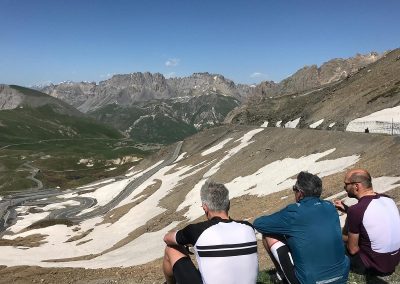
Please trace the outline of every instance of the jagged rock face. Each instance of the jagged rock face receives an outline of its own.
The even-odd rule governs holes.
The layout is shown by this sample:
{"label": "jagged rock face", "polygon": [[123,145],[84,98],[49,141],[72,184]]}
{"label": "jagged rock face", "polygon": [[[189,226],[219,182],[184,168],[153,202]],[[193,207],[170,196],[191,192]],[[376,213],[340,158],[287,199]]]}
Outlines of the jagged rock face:
{"label": "jagged rock face", "polygon": [[11,88],[7,85],[0,84],[0,110],[14,109],[18,107],[23,101],[23,96],[17,91]]}
{"label": "jagged rock face", "polygon": [[384,54],[380,55],[375,52],[364,55],[358,54],[354,57],[346,59],[333,59],[323,64],[318,69],[317,65],[306,66],[297,71],[296,73],[277,84],[273,82],[263,82],[258,85],[249,96],[249,100],[252,101],[257,102],[266,97],[274,97],[287,94],[292,94],[315,88],[334,82],[338,81],[352,75],[360,69],[371,63],[372,63],[381,58]]}
{"label": "jagged rock face", "polygon": [[195,96],[206,95],[210,94],[215,93],[226,96],[231,96],[237,99],[242,100],[244,96],[246,96],[249,90],[249,86],[243,85],[237,85],[232,81],[220,75],[211,74],[207,73],[195,73],[189,77],[177,78],[172,78],[168,80],[168,83],[174,91],[177,96]]}
{"label": "jagged rock face", "polygon": [[77,108],[81,105],[86,101],[95,95],[96,89],[96,82],[64,82],[57,85],[51,84],[42,88],[35,88],[41,91],[56,98],[60,99]]}
{"label": "jagged rock face", "polygon": [[374,62],[382,57],[375,52],[370,53],[365,55],[358,54],[354,57],[350,58],[346,60],[342,59],[334,59],[329,61],[321,66],[318,71],[319,71],[318,79],[320,85],[322,85],[337,81],[345,78],[350,75],[355,73],[361,68],[369,64]]}
{"label": "jagged rock face", "polygon": [[96,86],[94,95],[77,107],[81,111],[86,112],[97,109],[108,104],[117,104],[123,106],[129,106],[136,102],[166,98],[170,97],[167,83],[163,75],[158,73],[152,74],[147,72],[143,73],[136,73],[120,75],[116,75],[109,79],[101,82]]}
{"label": "jagged rock face", "polygon": [[232,81],[220,75],[205,73],[195,73],[188,77],[166,79],[162,74],[158,73],[152,74],[148,72],[144,73],[137,72],[132,74],[116,75],[109,79],[101,82],[97,85],[94,83],[75,83],[71,82],[47,86],[40,90],[52,96],[59,98],[85,112],[96,110],[106,105],[113,104],[124,106],[129,106],[135,103],[140,102],[149,101],[155,99],[167,99],[187,96],[192,97],[213,94],[218,94],[233,97],[240,100],[247,96],[251,88],[246,85],[237,85]]}
{"label": "jagged rock face", "polygon": [[250,103],[256,104],[261,102],[264,101],[266,97],[270,96],[273,94],[277,93],[279,86],[278,84],[272,81],[264,81],[259,84],[255,86],[250,90],[249,95],[247,98],[247,102]]}

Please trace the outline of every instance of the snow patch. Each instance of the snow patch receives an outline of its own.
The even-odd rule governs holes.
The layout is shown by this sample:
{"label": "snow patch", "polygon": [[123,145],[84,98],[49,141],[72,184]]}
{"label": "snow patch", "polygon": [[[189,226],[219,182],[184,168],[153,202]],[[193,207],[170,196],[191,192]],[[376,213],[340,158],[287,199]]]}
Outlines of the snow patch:
{"label": "snow patch", "polygon": [[370,133],[380,133],[393,134],[400,134],[400,106],[384,109],[366,116],[356,119],[350,122],[346,127],[346,131],[357,132],[364,132],[367,127]]}
{"label": "snow patch", "polygon": [[314,124],[309,125],[309,128],[313,128],[314,129],[320,125],[325,120],[323,119],[322,119],[318,121],[313,123]]}
{"label": "snow patch", "polygon": [[175,161],[175,163],[182,160],[185,156],[187,153],[188,152],[184,152],[180,154]]}
{"label": "snow patch", "polygon": [[232,138],[228,138],[222,141],[218,144],[206,150],[201,153],[201,156],[205,156],[212,153],[217,151],[223,148],[227,142],[228,143],[231,139],[232,141]]}
{"label": "snow patch", "polygon": [[300,121],[301,117],[298,118],[294,120],[290,121],[289,121],[285,124],[285,128],[296,128],[298,124]]}

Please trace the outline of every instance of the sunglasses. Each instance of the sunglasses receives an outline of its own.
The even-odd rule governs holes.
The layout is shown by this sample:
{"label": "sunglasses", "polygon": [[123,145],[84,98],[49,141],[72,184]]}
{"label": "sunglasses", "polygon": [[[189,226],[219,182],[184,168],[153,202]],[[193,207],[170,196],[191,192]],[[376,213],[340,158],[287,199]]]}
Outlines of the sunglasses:
{"label": "sunglasses", "polygon": [[297,192],[300,191],[302,191],[296,186],[298,185],[294,185],[292,188],[292,190]]}
{"label": "sunglasses", "polygon": [[360,183],[361,182],[347,182],[349,183],[344,182],[345,186],[344,184],[344,189],[346,189],[348,185]]}

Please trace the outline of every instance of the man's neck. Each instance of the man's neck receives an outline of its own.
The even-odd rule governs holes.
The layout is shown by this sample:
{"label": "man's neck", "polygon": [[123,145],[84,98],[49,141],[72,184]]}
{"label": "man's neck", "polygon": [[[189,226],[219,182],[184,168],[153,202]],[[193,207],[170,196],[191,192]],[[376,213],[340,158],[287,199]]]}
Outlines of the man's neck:
{"label": "man's neck", "polygon": [[376,195],[376,194],[373,189],[374,188],[369,188],[367,189],[361,193],[359,195],[357,199],[360,199],[365,196],[369,196]]}
{"label": "man's neck", "polygon": [[222,219],[229,219],[229,216],[227,212],[223,211],[209,211],[207,216],[209,220],[210,220],[215,217],[220,217]]}

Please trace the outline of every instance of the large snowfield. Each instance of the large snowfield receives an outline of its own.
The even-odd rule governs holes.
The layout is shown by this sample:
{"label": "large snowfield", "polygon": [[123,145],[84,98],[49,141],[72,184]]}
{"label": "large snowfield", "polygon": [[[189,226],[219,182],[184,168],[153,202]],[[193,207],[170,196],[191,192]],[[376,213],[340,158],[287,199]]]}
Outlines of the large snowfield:
{"label": "large snowfield", "polygon": [[346,131],[359,132],[364,132],[367,127],[370,133],[396,134],[399,135],[400,133],[400,106],[396,106],[398,107],[388,108],[354,120],[349,123],[346,128]]}

